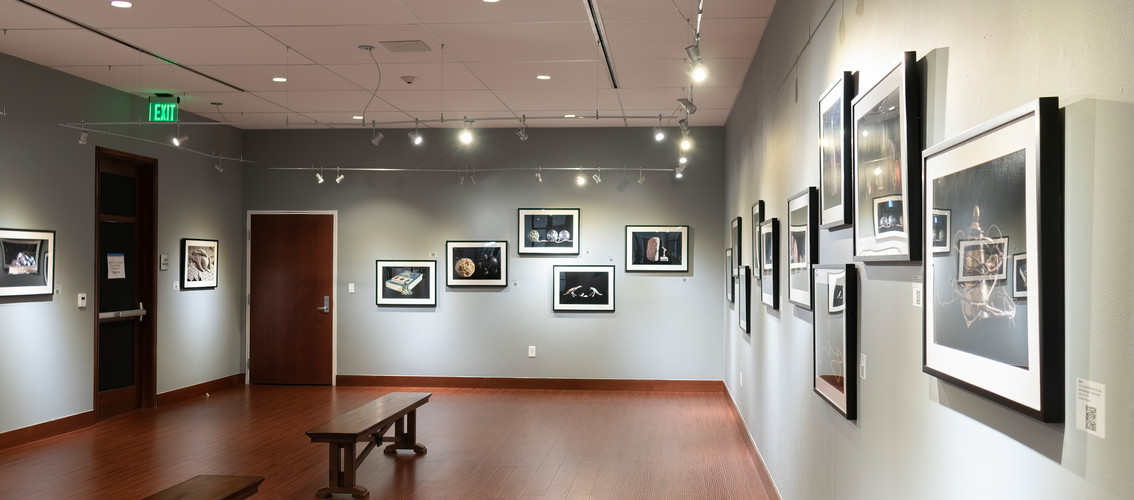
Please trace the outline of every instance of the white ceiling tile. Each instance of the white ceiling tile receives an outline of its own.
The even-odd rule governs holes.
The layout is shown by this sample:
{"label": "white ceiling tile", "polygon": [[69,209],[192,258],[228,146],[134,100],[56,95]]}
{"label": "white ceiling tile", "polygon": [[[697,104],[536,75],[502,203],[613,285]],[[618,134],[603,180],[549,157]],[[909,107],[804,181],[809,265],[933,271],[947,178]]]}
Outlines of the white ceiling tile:
{"label": "white ceiling tile", "polygon": [[583,21],[588,20],[585,5],[582,1],[552,0],[517,0],[489,3],[478,0],[410,0],[405,2],[406,7],[422,22],[428,24],[474,23],[485,24],[524,22]]}
{"label": "white ceiling tile", "polygon": [[[684,1],[670,2],[654,0],[596,0],[603,21],[629,20],[688,19],[695,25],[697,12],[695,2]],[[775,0],[712,0],[704,5],[703,19],[714,18],[755,17],[769,17]]]}
{"label": "white ceiling tile", "polygon": [[[562,89],[610,88],[609,77],[604,63],[589,61],[549,61],[527,62],[498,62],[464,63],[466,67],[489,88],[514,90],[521,89],[533,90]],[[551,80],[537,80],[536,75],[552,76]]]}
{"label": "white ceiling tile", "polygon": [[[381,63],[381,82],[380,91],[391,90],[438,90],[442,88],[442,78],[445,90],[482,90],[486,88],[462,63],[446,63],[443,69],[440,64],[411,64]],[[330,65],[327,69],[349,81],[358,87],[372,90],[378,82],[378,70],[372,62],[367,64],[341,65]],[[401,76],[416,76],[417,80],[411,85],[402,80]]]}
{"label": "white ceiling tile", "polygon": [[152,58],[104,37],[84,30],[74,29],[54,30],[13,30],[0,37],[0,52],[47,66],[106,65],[126,65],[151,64]]}
{"label": "white ceiling tile", "polygon": [[[192,68],[247,91],[257,92],[290,90],[295,91],[326,90],[362,90],[359,86],[325,67],[309,64],[280,65],[258,65],[196,66]],[[286,77],[288,81],[283,83],[271,81],[276,76]]]}
{"label": "white ceiling tile", "polygon": [[311,113],[303,113],[306,117],[314,120],[319,123],[332,128],[374,128],[383,129],[412,127],[413,118],[405,113],[396,111],[384,111],[382,112],[370,112],[365,115],[365,122],[351,119],[351,116],[340,113],[325,113],[321,112]]}
{"label": "white ceiling tile", "polygon": [[700,54],[704,59],[729,58],[742,58],[751,60],[754,55],[767,23],[767,18],[732,18],[728,19],[709,19],[704,21],[702,25],[702,36],[700,44]]}
{"label": "white ceiling tile", "polygon": [[241,122],[241,113],[253,113],[286,112],[287,110],[278,104],[252,93],[227,90],[215,92],[202,92],[182,96],[180,108],[196,113],[216,112],[218,108],[210,103],[221,102],[220,110],[227,118],[228,122]]}
{"label": "white ceiling tile", "polygon": [[379,98],[372,99],[371,92],[359,90],[360,91],[318,91],[258,92],[254,94],[269,101],[280,105],[297,112],[341,112],[345,116],[362,113],[369,101],[368,112],[391,111],[395,110]]}
{"label": "white ceiling tile", "polygon": [[489,90],[455,90],[442,92],[438,90],[427,91],[389,91],[378,94],[382,99],[399,109],[412,113],[433,112],[439,113],[444,111],[447,116],[451,115],[455,118],[466,114],[487,111],[506,111],[507,107]]}
{"label": "white ceiling tile", "polygon": [[496,94],[511,110],[540,109],[560,110],[580,114],[593,114],[594,109],[619,109],[618,99],[613,90],[573,90],[562,89],[558,90],[496,90]]}
{"label": "white ceiling tile", "polygon": [[74,28],[73,24],[25,4],[14,1],[2,1],[0,5],[0,19],[3,19],[4,28],[10,33],[17,30],[28,29],[45,29]]}
{"label": "white ceiling tile", "polygon": [[[379,63],[430,63],[442,61],[440,43],[424,25],[366,25],[362,26],[343,26],[329,27],[307,26],[283,27],[265,27],[264,32],[301,54],[322,65],[373,64],[371,53]],[[380,41],[422,40],[432,51],[426,52],[393,53],[381,46]],[[370,45],[375,47],[372,52],[360,49],[359,45]],[[453,61],[446,46],[446,61]]]}
{"label": "white ceiling tile", "polygon": [[183,65],[280,64],[306,64],[311,63],[258,29],[250,27],[208,27],[204,28],[166,28],[158,29],[136,28],[107,30],[110,34],[130,43],[143,47],[157,55]]}
{"label": "white ceiling tile", "polygon": [[429,27],[446,45],[446,60],[468,62],[592,60],[599,57],[590,22],[559,23],[477,24],[442,24]]}
{"label": "white ceiling tile", "polygon": [[[620,86],[624,88],[651,88],[688,86],[690,82],[687,63],[682,59],[657,60],[653,59],[629,59],[619,61],[616,69],[618,73]],[[723,86],[739,86],[746,75],[750,60],[743,58],[727,58],[723,59],[703,59],[708,71],[709,79],[702,83],[696,84],[697,88]]]}
{"label": "white ceiling tile", "polygon": [[419,22],[412,13],[402,6],[402,2],[398,0],[334,0],[332,9],[328,7],[329,2],[319,2],[308,0],[274,0],[269,8],[264,3],[245,0],[213,0],[214,3],[253,25],[266,26],[343,26],[369,24],[413,24]]}
{"label": "white ceiling tile", "polygon": [[175,0],[155,0],[135,1],[133,7],[125,9],[112,7],[108,1],[40,0],[35,0],[34,3],[48,10],[90,26],[118,28],[144,28],[246,26],[246,23],[211,2]]}
{"label": "white ceiling tile", "polygon": [[[685,58],[684,48],[693,42],[693,34],[682,20],[671,20],[669,21],[622,21],[605,23],[611,51],[616,63],[623,59],[669,59],[674,57]],[[708,55],[702,50],[703,57]]]}

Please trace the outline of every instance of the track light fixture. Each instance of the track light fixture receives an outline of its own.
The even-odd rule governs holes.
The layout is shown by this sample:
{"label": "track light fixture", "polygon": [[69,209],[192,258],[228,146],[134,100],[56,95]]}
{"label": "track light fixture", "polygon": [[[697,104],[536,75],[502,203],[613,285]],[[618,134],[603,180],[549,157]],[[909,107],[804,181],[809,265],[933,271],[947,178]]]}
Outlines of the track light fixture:
{"label": "track light fixture", "polygon": [[516,134],[521,142],[525,142],[528,140],[528,136],[526,132],[526,115],[523,115],[521,119],[521,124],[520,128],[516,129]]}
{"label": "track light fixture", "polygon": [[473,141],[473,134],[471,129],[472,121],[468,120],[467,116],[464,121],[464,127],[458,135],[460,142],[465,145],[471,144]]}
{"label": "track light fixture", "polygon": [[189,139],[189,135],[180,135],[172,138],[171,141],[172,144],[179,147],[184,145]]}
{"label": "track light fixture", "polygon": [[683,134],[687,134],[688,132],[688,120],[687,118],[683,118],[678,121],[678,123],[679,127]]}
{"label": "track light fixture", "polygon": [[689,136],[685,134],[682,138],[679,144],[681,151],[688,151],[693,147],[693,142]]}
{"label": "track light fixture", "polygon": [[223,173],[223,167],[220,160],[218,159],[216,163],[214,165],[214,169],[219,173]]}
{"label": "track light fixture", "polygon": [[374,146],[378,146],[380,143],[384,138],[384,134],[381,132],[375,131],[375,132],[370,141]]}
{"label": "track light fixture", "polygon": [[577,175],[576,180],[577,185],[582,186],[586,184],[586,178],[581,172]]}
{"label": "track light fixture", "polygon": [[337,175],[335,179],[336,184],[341,184],[344,179],[345,179],[345,175],[343,175],[338,167],[336,169]]}
{"label": "track light fixture", "polygon": [[682,155],[679,159],[679,163],[680,165],[684,165],[687,164],[687,157],[683,156]]}
{"label": "track light fixture", "polygon": [[682,164],[675,168],[675,178],[679,178],[677,179],[683,178],[683,173],[686,167],[686,165]]}
{"label": "track light fixture", "polygon": [[697,111],[697,107],[690,99],[686,98],[678,98],[677,101],[683,108],[687,115],[692,115]]}
{"label": "track light fixture", "polygon": [[535,175],[537,180],[537,182],[542,183],[542,176],[541,174],[542,168],[541,166]]}
{"label": "track light fixture", "polygon": [[314,174],[318,184],[322,184],[324,182],[324,178],[321,172],[318,172]]}
{"label": "track light fixture", "polygon": [[640,185],[644,183],[646,179],[645,178],[641,168],[640,167],[639,177],[637,182]]}
{"label": "track light fixture", "polygon": [[601,175],[601,169],[591,176],[593,177],[592,178],[596,184],[600,184],[602,182]]}
{"label": "track light fixture", "polygon": [[664,130],[662,126],[662,116],[660,113],[658,116],[658,126],[654,128],[653,132],[654,134],[654,138],[656,142],[660,142],[664,140],[665,136]]}
{"label": "track light fixture", "polygon": [[415,119],[415,131],[408,134],[412,144],[415,145],[420,145],[423,143],[423,139],[420,134],[419,127],[419,119]]}
{"label": "track light fixture", "polygon": [[693,81],[699,83],[705,81],[708,75],[707,69],[704,64],[699,53],[699,42],[685,48],[686,55],[691,67],[691,77]]}
{"label": "track light fixture", "polygon": [[87,139],[88,141],[89,134],[87,131],[83,130],[80,133],[79,139],[78,140],[78,144],[83,145],[87,144]]}

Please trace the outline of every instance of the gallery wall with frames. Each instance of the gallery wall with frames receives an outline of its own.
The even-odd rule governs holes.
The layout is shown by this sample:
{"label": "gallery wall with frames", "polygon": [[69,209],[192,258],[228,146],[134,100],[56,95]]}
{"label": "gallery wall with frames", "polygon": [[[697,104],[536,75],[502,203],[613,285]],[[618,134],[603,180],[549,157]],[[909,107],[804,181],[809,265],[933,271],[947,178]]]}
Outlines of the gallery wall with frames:
{"label": "gallery wall with frames", "polygon": [[[1128,406],[1134,375],[1109,368],[1134,354],[1122,328],[1098,327],[1117,318],[1082,297],[1104,297],[1121,290],[1096,259],[1124,246],[1098,225],[1099,215],[1131,208],[1131,200],[1114,196],[1093,177],[1132,182],[1123,160],[1134,148],[1102,130],[1134,124],[1134,105],[1083,98],[1109,83],[1134,84],[1117,61],[1090,65],[1091,75],[1066,73],[1091,53],[1056,51],[1064,41],[1083,37],[1074,27],[1091,26],[1090,43],[1115,43],[1113,32],[1097,32],[1097,18],[1116,13],[1053,13],[1048,2],[1028,8],[1039,18],[1018,18],[1000,4],[911,2],[896,6],[835,1],[821,6],[777,4],[762,46],[797,47],[801,56],[792,64],[770,53],[758,52],[728,124],[727,210],[718,224],[730,231],[725,243],[726,383],[783,498],[1124,498],[1123,478],[1108,466],[1084,470],[1077,465],[1093,461],[1134,468],[1130,437],[1109,430],[1134,423],[1129,414],[1104,410],[1119,401]],[[1044,43],[1016,44],[1037,25],[1046,26]],[[1097,345],[1109,345],[1115,350],[1099,357]],[[809,35],[804,45],[795,35],[805,27]],[[918,25],[917,37],[903,28]],[[994,47],[976,42],[999,39]]]}

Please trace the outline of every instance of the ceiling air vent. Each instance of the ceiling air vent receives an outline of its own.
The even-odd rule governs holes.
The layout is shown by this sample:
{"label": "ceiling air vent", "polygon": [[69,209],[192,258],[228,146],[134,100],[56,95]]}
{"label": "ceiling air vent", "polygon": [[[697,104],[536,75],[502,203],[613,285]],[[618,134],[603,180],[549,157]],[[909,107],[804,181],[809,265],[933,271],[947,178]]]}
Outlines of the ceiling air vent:
{"label": "ceiling air vent", "polygon": [[381,41],[380,44],[390,52],[398,53],[405,52],[428,52],[432,49],[421,40],[404,40],[402,41]]}

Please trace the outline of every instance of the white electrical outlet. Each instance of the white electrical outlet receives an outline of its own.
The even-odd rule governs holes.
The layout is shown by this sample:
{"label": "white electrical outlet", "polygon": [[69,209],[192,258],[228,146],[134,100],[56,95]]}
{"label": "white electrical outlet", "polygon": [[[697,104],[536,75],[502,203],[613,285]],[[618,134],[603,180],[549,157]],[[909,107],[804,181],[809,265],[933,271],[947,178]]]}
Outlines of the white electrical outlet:
{"label": "white electrical outlet", "polygon": [[77,296],[77,308],[87,308],[87,294],[83,293],[79,293]]}
{"label": "white electrical outlet", "polygon": [[528,357],[533,359],[536,355],[536,346],[528,346]]}

